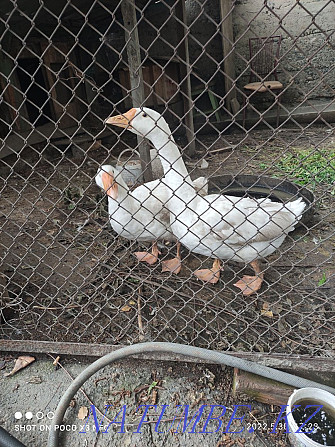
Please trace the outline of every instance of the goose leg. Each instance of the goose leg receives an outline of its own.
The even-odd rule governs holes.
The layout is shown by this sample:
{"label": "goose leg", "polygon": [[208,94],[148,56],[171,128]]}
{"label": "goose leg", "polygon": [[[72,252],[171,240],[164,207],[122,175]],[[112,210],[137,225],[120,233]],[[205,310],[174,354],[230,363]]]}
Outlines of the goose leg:
{"label": "goose leg", "polygon": [[220,271],[224,269],[221,267],[221,263],[219,259],[215,259],[213,263],[213,265],[211,269],[202,269],[194,271],[194,273],[198,278],[199,279],[205,282],[209,282],[209,283],[213,284],[217,283],[220,277]]}
{"label": "goose leg", "polygon": [[151,253],[147,252],[135,252],[134,254],[137,258],[139,262],[145,262],[151,265],[155,264],[157,262],[160,252],[158,249],[156,241],[152,246],[152,248]]}
{"label": "goose leg", "polygon": [[181,244],[177,241],[177,252],[176,257],[170,260],[162,261],[162,272],[166,272],[168,271],[177,274],[180,272],[181,268],[181,261],[180,248]]}
{"label": "goose leg", "polygon": [[250,263],[250,265],[253,269],[256,274],[255,276],[251,276],[247,275],[243,276],[243,278],[233,285],[242,290],[244,296],[249,296],[257,292],[261,288],[264,276],[261,270],[260,261],[256,260]]}

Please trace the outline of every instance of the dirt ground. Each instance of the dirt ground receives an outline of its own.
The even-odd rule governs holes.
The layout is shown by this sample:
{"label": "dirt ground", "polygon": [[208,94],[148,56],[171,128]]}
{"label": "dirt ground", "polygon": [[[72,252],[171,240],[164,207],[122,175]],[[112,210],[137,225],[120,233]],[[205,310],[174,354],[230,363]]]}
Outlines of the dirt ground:
{"label": "dirt ground", "polygon": [[[105,368],[94,375],[75,396],[65,415],[59,446],[64,447],[90,446],[95,447],[112,446],[147,447],[192,446],[217,447],[285,447],[290,446],[283,421],[277,423],[275,431],[272,435],[281,407],[261,404],[251,400],[242,395],[232,397],[232,369],[210,365],[206,366],[192,363],[152,362],[128,359]],[[71,383],[72,378],[78,375],[88,364],[80,359],[61,359],[61,368],[56,369],[52,364],[53,359],[43,355],[29,366],[10,377],[3,376],[13,368],[14,359],[7,355],[0,358],[0,409],[0,425],[28,447],[43,447],[47,445],[48,429],[53,414],[62,395]],[[210,421],[205,431],[204,424],[209,414],[211,404],[227,407],[221,419],[221,428],[217,420]],[[102,422],[103,429],[97,434],[92,412],[88,420],[79,417],[81,406],[90,411],[91,405],[95,406],[98,423]],[[139,405],[158,405],[149,409],[146,419],[152,421],[139,427],[143,414],[143,408]],[[206,405],[197,425],[193,428],[192,419],[200,409],[202,405]],[[122,410],[115,420],[120,422],[126,405],[124,427],[119,424],[112,425],[107,429],[110,422]],[[183,426],[184,422],[183,415],[187,404],[189,412],[187,422],[191,424],[184,430]],[[216,407],[212,417],[218,416],[224,411],[222,407]],[[237,419],[228,425],[236,408],[235,418],[245,416],[242,422]],[[164,405],[166,406],[159,425],[156,424]],[[237,405],[250,405],[250,407],[235,407]],[[229,431],[242,433],[224,433]],[[106,405],[113,405],[106,410]],[[108,433],[100,433],[105,429]]]}
{"label": "dirt ground", "polygon": [[[328,356],[335,353],[335,338],[331,336],[335,315],[333,300],[334,290],[334,202],[329,185],[318,184],[314,191],[316,199],[313,218],[290,234],[281,248],[264,262],[265,280],[260,293],[246,299],[232,284],[249,269],[237,263],[227,263],[218,283],[214,285],[202,284],[192,276],[192,271],[200,266],[210,266],[212,261],[182,250],[183,268],[179,277],[161,273],[160,263],[150,267],[136,261],[132,254],[140,245],[120,238],[109,227],[105,197],[95,184],[94,177],[100,164],[113,158],[105,141],[101,146],[89,150],[85,159],[78,161],[70,149],[66,151],[39,145],[26,149],[18,158],[11,156],[0,162],[2,200],[0,206],[2,272],[6,279],[8,296],[0,330],[1,338],[97,343],[128,344],[143,341],[170,341],[223,350],[295,353]],[[291,147],[328,147],[335,144],[327,126],[310,126],[305,132],[298,128],[286,129],[274,136],[270,130],[253,131],[248,135],[238,131],[220,135],[200,135],[197,142],[197,160],[188,160],[192,176],[231,173],[276,175],[275,160]],[[209,165],[207,169],[192,168],[193,164],[203,156],[205,150],[226,149],[205,155]],[[161,245],[162,260],[175,250],[172,245]],[[116,144],[116,153],[126,146],[119,140]],[[127,142],[125,135],[120,139]]]}

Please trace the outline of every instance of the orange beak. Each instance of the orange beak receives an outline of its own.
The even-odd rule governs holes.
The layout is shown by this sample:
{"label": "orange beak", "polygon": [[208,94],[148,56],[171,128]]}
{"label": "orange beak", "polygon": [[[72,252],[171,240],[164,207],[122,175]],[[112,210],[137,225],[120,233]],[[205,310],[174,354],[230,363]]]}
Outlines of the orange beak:
{"label": "orange beak", "polygon": [[106,121],[107,124],[111,124],[119,127],[126,128],[131,128],[131,122],[134,117],[135,117],[136,113],[136,110],[137,109],[133,108],[123,114],[111,117],[109,117]]}
{"label": "orange beak", "polygon": [[104,189],[109,197],[110,197],[115,200],[117,199],[118,195],[118,186],[114,179],[113,175],[110,174],[106,172],[103,172],[101,176],[102,181]]}

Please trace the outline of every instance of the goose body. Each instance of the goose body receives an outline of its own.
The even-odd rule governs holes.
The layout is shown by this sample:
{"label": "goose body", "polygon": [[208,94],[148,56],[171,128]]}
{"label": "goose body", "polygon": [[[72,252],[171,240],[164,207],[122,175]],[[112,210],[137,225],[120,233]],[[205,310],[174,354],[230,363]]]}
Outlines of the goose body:
{"label": "goose body", "polygon": [[[146,108],[140,109],[132,109],[123,115],[109,118],[107,122],[130,130],[147,138],[154,144],[162,163],[164,171],[163,182],[167,185],[168,199],[166,205],[170,212],[170,227],[176,238],[192,252],[215,258],[217,260],[232,260],[251,264],[257,276],[245,276],[235,285],[241,289],[245,295],[249,295],[257,291],[260,287],[263,279],[258,260],[268,256],[280,247],[288,233],[292,231],[301,217],[305,204],[301,198],[285,204],[273,202],[269,199],[242,198],[217,194],[212,194],[201,197],[194,189],[186,167],[166,121],[155,111]],[[218,261],[213,269],[199,270],[197,276],[208,281],[211,275],[215,277],[214,283],[218,278]]]}
{"label": "goose body", "polygon": [[[95,178],[96,184],[106,192],[108,196],[108,211],[111,226],[116,233],[127,239],[140,241],[153,242],[154,246],[151,254],[144,252],[139,252],[135,253],[139,260],[153,264],[157,259],[159,252],[156,244],[157,240],[175,241],[175,237],[170,228],[170,211],[163,205],[169,200],[169,194],[168,190],[163,182],[159,180],[148,182],[130,191],[122,176],[121,172],[116,168],[109,165],[104,165],[99,169]],[[203,177],[200,177],[194,181],[195,187],[201,191],[207,192],[208,186],[207,180]],[[169,261],[164,261],[163,266],[163,270],[169,270]]]}
{"label": "goose body", "polygon": [[176,238],[192,252],[221,259],[249,263],[254,260],[267,257],[280,247],[288,233],[293,230],[305,206],[301,199],[287,203],[284,208],[282,203],[273,202],[269,199],[261,199],[243,198],[232,196],[222,196],[214,194],[206,196],[201,201],[197,196],[182,210],[176,206],[177,199],[171,200],[171,209],[173,209],[171,224],[171,228]]}

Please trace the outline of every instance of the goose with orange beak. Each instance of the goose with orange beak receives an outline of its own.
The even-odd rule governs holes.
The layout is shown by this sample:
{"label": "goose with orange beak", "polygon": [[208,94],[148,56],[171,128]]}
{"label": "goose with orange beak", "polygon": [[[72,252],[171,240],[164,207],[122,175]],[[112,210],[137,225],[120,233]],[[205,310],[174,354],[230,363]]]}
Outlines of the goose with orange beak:
{"label": "goose with orange beak", "polygon": [[[105,165],[100,168],[95,178],[97,185],[105,191],[108,197],[108,210],[110,222],[113,230],[126,239],[140,241],[153,242],[152,248],[151,252],[135,252],[134,254],[140,262],[145,262],[151,265],[157,263],[159,253],[157,241],[161,239],[171,241],[175,240],[169,226],[169,211],[163,209],[162,205],[168,198],[166,188],[157,181],[147,183],[136,188],[132,191],[130,191],[122,176],[121,172],[115,167],[109,165]],[[163,271],[170,271],[177,274],[181,270],[180,253],[180,247],[178,247],[176,258],[171,260],[163,261]]]}
{"label": "goose with orange beak", "polygon": [[[151,252],[143,251],[134,253],[138,260],[152,265],[156,263],[160,253],[157,244],[157,240],[176,241],[175,237],[170,228],[170,214],[168,209],[165,205],[169,198],[168,189],[162,180],[156,180],[146,183],[130,191],[122,176],[121,172],[116,168],[109,165],[104,165],[99,169],[95,178],[97,185],[105,191],[108,197],[108,209],[111,226],[120,236],[133,240],[153,243]],[[131,121],[136,113],[136,109],[132,109],[125,114],[109,118],[106,122],[132,131]],[[177,241],[177,251],[176,258],[162,261],[162,271],[178,274],[181,269],[180,245]],[[202,176],[194,181],[194,187],[202,194],[207,194],[208,184]]]}

